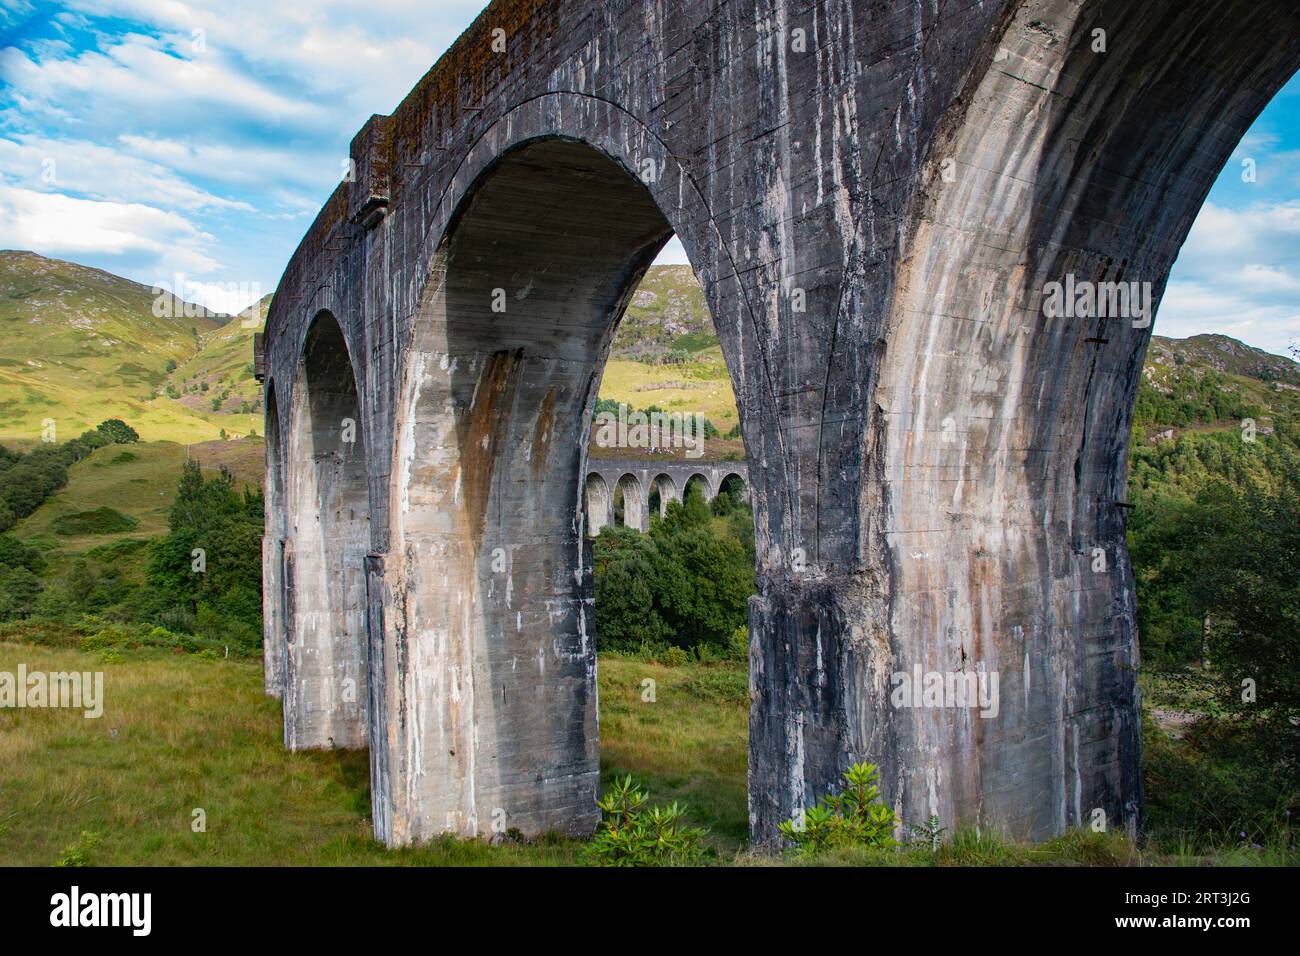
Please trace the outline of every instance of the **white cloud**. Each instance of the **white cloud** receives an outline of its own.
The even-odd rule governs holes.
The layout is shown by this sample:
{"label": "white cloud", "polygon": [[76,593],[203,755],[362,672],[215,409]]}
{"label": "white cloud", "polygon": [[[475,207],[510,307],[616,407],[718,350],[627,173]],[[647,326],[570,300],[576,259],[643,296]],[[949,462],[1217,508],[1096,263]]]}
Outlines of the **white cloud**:
{"label": "white cloud", "polygon": [[93,256],[110,257],[133,265],[133,271],[149,267],[164,276],[178,268],[206,274],[221,267],[205,250],[212,238],[185,217],[142,204],[107,202],[39,192],[0,184],[0,247],[35,251],[43,255],[76,260]]}
{"label": "white cloud", "polygon": [[114,149],[83,141],[55,140],[28,134],[17,134],[11,139],[0,137],[0,167],[10,181],[41,192],[71,192],[87,198],[146,203],[168,209],[198,210],[205,208],[223,208],[252,212],[252,207],[246,203],[225,199],[197,187],[160,164],[140,160]]}
{"label": "white cloud", "polygon": [[194,143],[129,134],[119,136],[119,144],[132,154],[169,168],[177,173],[240,189],[257,190],[270,187],[282,195],[281,203],[290,205],[297,211],[316,211],[320,205],[313,195],[325,183],[342,178],[346,153],[335,156],[324,154],[303,155],[290,148],[247,144],[236,145],[213,142]]}
{"label": "white cloud", "polygon": [[1208,202],[1196,221],[1177,261],[1156,322],[1158,334],[1180,337],[1195,334],[1216,332],[1240,338],[1281,355],[1300,337],[1300,199],[1280,203],[1258,204],[1242,209],[1230,209]]}

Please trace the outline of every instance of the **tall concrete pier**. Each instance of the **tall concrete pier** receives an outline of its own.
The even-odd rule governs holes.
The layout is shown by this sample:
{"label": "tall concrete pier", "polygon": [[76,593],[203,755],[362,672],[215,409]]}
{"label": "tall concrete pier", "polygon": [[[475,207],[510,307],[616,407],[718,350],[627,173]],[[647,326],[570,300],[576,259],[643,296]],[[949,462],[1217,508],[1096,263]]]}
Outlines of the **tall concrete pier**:
{"label": "tall concrete pier", "polygon": [[[1300,63],[1300,10],[1292,0],[840,0],[828,2],[502,0],[491,5],[390,116],[374,116],[352,140],[353,171],[327,202],[288,266],[271,309],[264,342],[268,447],[266,600],[268,689],[283,696],[289,747],[370,746],[375,833],[392,846],[504,828],[588,834],[595,824],[599,750],[590,569],[583,564],[587,430],[615,325],[642,274],[671,234],[679,236],[706,294],[739,401],[758,551],[751,632],[750,806],[752,838],[772,842],[778,823],[812,804],[853,760],[881,763],[885,795],[909,824],[930,818],[1036,840],[1097,819],[1131,831],[1140,824],[1142,798],[1133,579],[1125,546],[1125,447],[1153,309],[1204,196],[1252,120]],[[999,690],[996,709],[901,690],[900,676],[950,689],[981,681]]]}

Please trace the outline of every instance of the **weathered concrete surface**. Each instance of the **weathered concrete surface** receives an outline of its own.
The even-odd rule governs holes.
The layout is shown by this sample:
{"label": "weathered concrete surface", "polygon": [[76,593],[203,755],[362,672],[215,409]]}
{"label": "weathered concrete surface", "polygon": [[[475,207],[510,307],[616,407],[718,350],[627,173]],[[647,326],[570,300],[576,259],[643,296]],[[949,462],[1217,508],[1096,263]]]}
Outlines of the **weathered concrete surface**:
{"label": "weathered concrete surface", "polygon": [[624,525],[643,531],[649,530],[652,496],[658,494],[658,515],[662,517],[669,501],[683,501],[688,484],[700,482],[705,501],[711,502],[729,479],[739,480],[744,489],[748,489],[748,468],[743,462],[716,462],[701,460],[697,462],[626,460],[591,457],[588,462],[585,490],[585,531],[588,536],[598,535],[601,529],[614,521],[615,504],[614,492],[621,484],[624,488]]}
{"label": "weathered concrete surface", "polygon": [[[367,664],[375,832],[391,845],[506,828],[590,832],[598,774],[594,644],[581,527],[586,428],[615,322],[638,278],[671,232],[677,232],[705,289],[740,404],[756,523],[758,592],[751,602],[750,830],[758,841],[829,788],[851,760],[882,763],[885,793],[909,824],[930,817],[1036,839],[1104,814],[1109,826],[1136,828],[1142,811],[1133,591],[1124,537],[1125,440],[1149,329],[1115,319],[1046,319],[1040,305],[1048,281],[1121,279],[1153,283],[1155,299],[1211,183],[1252,119],[1300,63],[1300,14],[1289,0],[1054,0],[777,2],[499,2],[491,6],[390,117],[374,117],[352,143],[357,175],[332,196],[287,268],[267,324],[267,384],[278,401],[284,524],[266,530],[288,555],[268,603],[293,643],[268,655],[285,661],[286,738],[300,746],[357,744],[358,719],[335,686]],[[313,320],[336,316],[354,379],[369,507],[360,509],[349,459],[331,430],[304,412]],[[987,718],[968,708],[894,706],[892,674],[922,670],[999,675],[1002,706]],[[370,555],[358,550],[365,510]]]}

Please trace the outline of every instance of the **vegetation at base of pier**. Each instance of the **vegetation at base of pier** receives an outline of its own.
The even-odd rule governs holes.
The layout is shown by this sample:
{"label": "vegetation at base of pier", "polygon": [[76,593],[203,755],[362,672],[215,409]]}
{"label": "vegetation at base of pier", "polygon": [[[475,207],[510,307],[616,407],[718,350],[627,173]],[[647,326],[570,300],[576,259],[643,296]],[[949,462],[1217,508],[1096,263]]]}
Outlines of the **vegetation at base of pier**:
{"label": "vegetation at base of pier", "polygon": [[597,865],[627,867],[694,864],[700,862],[706,853],[702,843],[707,831],[685,825],[685,811],[676,801],[667,806],[651,805],[648,794],[628,775],[621,779],[615,779],[597,802],[602,817],[586,850],[587,859]]}
{"label": "vegetation at base of pier", "polygon": [[[833,849],[866,848],[888,848],[900,845],[893,835],[898,824],[896,814],[884,801],[878,787],[879,769],[875,764],[855,763],[845,771],[839,792],[824,795],[817,804],[798,816],[779,825],[780,832],[800,854],[817,855]],[[938,826],[932,819],[930,826]]]}

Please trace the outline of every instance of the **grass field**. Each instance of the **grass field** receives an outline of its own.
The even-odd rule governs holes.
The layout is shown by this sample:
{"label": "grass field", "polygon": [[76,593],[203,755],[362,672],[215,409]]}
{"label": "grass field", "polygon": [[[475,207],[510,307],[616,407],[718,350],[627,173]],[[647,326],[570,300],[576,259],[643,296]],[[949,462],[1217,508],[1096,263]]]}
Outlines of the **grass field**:
{"label": "grass field", "polygon": [[641,409],[654,405],[669,412],[702,413],[724,434],[738,423],[738,414],[731,382],[717,346],[696,354],[693,361],[676,365],[652,365],[624,359],[612,358],[607,362],[601,382],[600,397],[625,403],[634,408]]}
{"label": "grass field", "polygon": [[[14,672],[21,661],[30,671],[103,670],[106,702],[103,716],[92,720],[72,710],[0,710],[0,865],[48,865],[64,859],[99,865],[256,864],[319,864],[580,863],[581,843],[557,839],[530,846],[489,846],[473,841],[449,841],[422,849],[390,852],[370,839],[368,755],[357,752],[288,753],[282,746],[279,702],[262,695],[260,662],[216,660],[146,649],[126,651],[121,663],[104,663],[98,655],[75,648],[12,643],[0,638],[0,671]],[[734,669],[675,668],[611,659],[602,661],[600,683],[606,774],[633,773],[658,798],[689,801],[695,821],[714,828],[714,849],[734,857],[745,834],[746,703],[735,694],[746,678]],[[649,675],[658,682],[657,703],[641,704],[641,680]],[[206,813],[206,833],[192,832],[193,810]]]}
{"label": "grass field", "polygon": [[[29,643],[32,628],[0,628],[0,671],[103,671],[105,713],[96,720],[71,710],[0,709],[0,865],[567,865],[584,863],[582,842],[555,838],[524,844],[447,840],[419,849],[388,851],[370,837],[368,758],[364,752],[288,753],[282,746],[279,702],[263,696],[260,663],[139,648],[109,654],[82,649],[72,633],[45,628],[38,644]],[[751,866],[806,861],[760,854],[746,848],[747,679],[742,664],[667,666],[614,656],[602,656],[599,672],[603,779],[630,772],[658,802],[684,801],[692,824],[709,828],[710,861]],[[927,848],[845,852],[817,858],[818,863],[862,865],[1138,865],[1157,863],[1256,865],[1295,861],[1267,850],[1231,850],[1213,857],[1137,850],[1120,836],[1075,832],[1039,847],[1017,846],[963,832],[936,853]],[[642,680],[656,681],[655,703],[642,702]],[[204,811],[205,831],[193,830],[196,809]]]}

